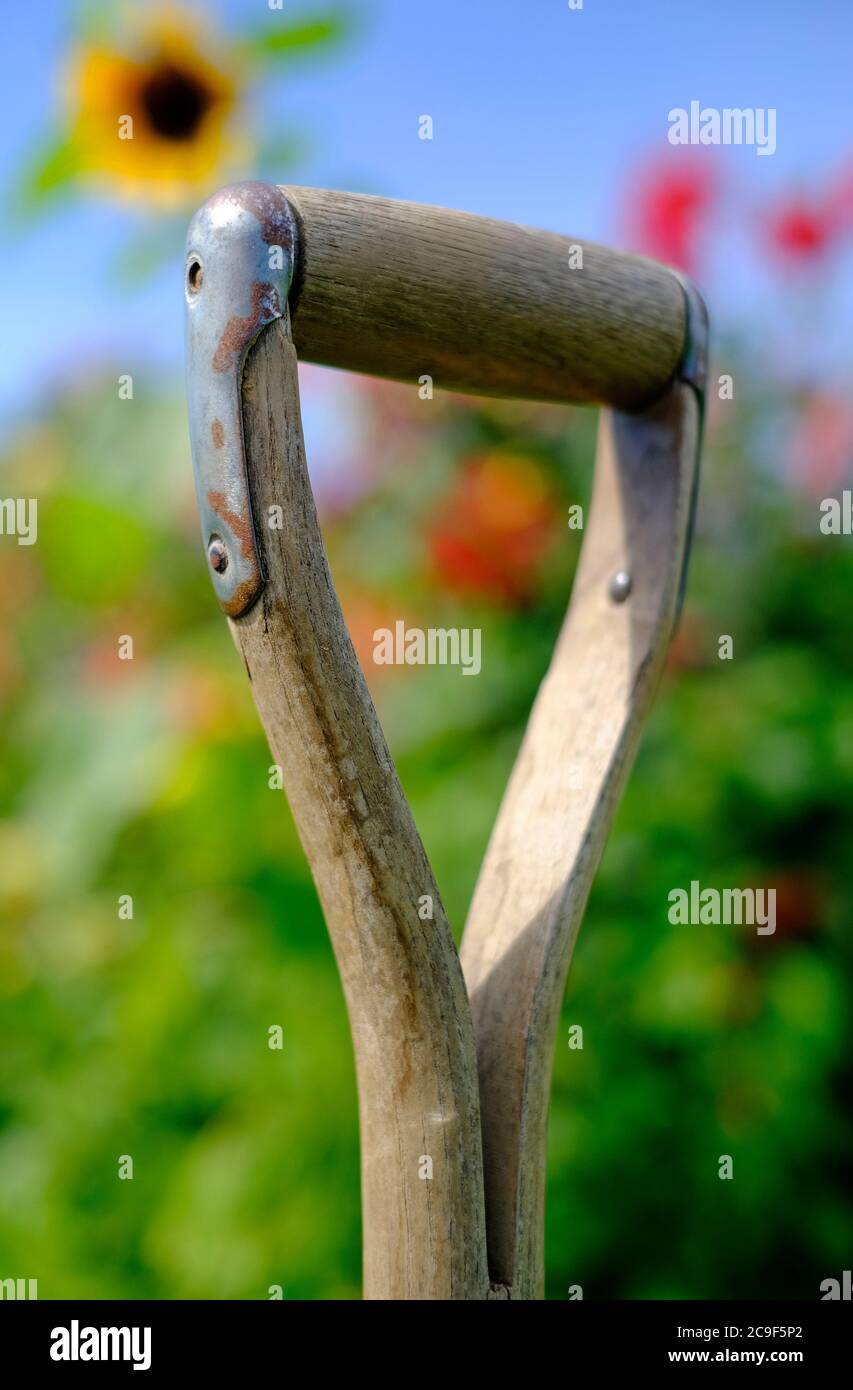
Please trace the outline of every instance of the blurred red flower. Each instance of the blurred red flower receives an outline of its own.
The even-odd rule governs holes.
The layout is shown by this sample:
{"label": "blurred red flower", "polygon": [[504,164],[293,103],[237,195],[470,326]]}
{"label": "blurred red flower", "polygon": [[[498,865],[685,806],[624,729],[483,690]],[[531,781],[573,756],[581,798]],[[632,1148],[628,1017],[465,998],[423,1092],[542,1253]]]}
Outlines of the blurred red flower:
{"label": "blurred red flower", "polygon": [[827,208],[811,205],[802,197],[792,197],[781,204],[770,216],[767,222],[767,236],[770,249],[789,263],[803,263],[821,259],[830,245],[835,230]]}
{"label": "blurred red flower", "polygon": [[776,900],[776,930],[781,939],[803,938],[816,934],[823,924],[825,909],[825,894],[822,885],[814,873],[806,870],[784,872],[775,876]]}
{"label": "blurred red flower", "polygon": [[781,201],[766,219],[766,231],[771,250],[788,263],[804,265],[821,260],[840,238],[853,227],[853,171],[845,167],[832,182],[824,194],[808,197],[802,194],[794,194]]}
{"label": "blurred red flower", "polygon": [[556,538],[556,509],[551,490],[538,465],[532,460],[500,452],[471,457],[464,465],[450,493],[443,498],[427,529],[427,548],[433,575],[444,588],[459,596],[483,597],[506,606],[523,606],[535,592],[539,562]]}
{"label": "blurred red flower", "polygon": [[630,183],[624,219],[632,246],[639,252],[691,273],[695,270],[699,236],[716,193],[717,181],[709,161],[692,153],[688,156],[679,156],[677,164],[672,156],[657,160],[640,171]]}
{"label": "blurred red flower", "polygon": [[749,935],[748,944],[753,951],[760,953],[768,941],[780,944],[807,940],[818,935],[824,926],[826,909],[826,890],[818,874],[805,867],[774,871],[769,881],[756,885],[766,892],[769,888],[775,891],[775,933],[770,936]]}

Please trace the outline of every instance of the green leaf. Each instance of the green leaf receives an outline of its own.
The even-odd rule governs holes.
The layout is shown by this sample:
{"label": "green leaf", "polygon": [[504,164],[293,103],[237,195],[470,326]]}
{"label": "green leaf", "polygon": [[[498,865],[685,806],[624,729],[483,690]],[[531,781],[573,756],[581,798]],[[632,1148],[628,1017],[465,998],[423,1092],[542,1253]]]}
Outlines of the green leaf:
{"label": "green leaf", "polygon": [[146,221],[142,228],[130,234],[109,265],[110,280],[116,287],[139,288],[146,284],[170,261],[177,261],[182,253],[185,234],[185,218],[168,217],[158,222]]}
{"label": "green leaf", "polygon": [[293,132],[279,136],[272,136],[264,141],[257,155],[256,162],[259,177],[281,181],[283,175],[290,176],[295,168],[305,165],[315,152],[315,143],[306,133]]}
{"label": "green leaf", "polygon": [[24,169],[13,196],[13,210],[20,217],[29,217],[37,213],[62,190],[74,182],[79,171],[79,158],[75,142],[63,133],[51,137],[33,157],[29,167]]}
{"label": "green leaf", "polygon": [[102,41],[114,38],[120,29],[120,17],[112,0],[78,0],[71,8],[69,28],[78,41],[93,42]]}
{"label": "green leaf", "polygon": [[320,50],[335,47],[350,37],[354,28],[353,16],[345,9],[337,8],[323,14],[305,13],[269,23],[250,31],[243,37],[240,46],[246,56],[262,62],[286,62]]}

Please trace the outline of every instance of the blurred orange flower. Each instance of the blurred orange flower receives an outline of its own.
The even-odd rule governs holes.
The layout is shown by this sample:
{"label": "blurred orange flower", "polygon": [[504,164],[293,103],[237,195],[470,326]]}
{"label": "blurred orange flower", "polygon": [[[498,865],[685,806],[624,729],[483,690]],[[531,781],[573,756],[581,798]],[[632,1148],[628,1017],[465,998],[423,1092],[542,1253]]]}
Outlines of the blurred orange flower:
{"label": "blurred orange flower", "polygon": [[411,673],[412,667],[377,664],[374,659],[377,631],[384,628],[393,629],[396,622],[401,619],[408,622],[408,616],[399,605],[345,584],[340,591],[340,601],[350,638],[367,684],[374,690],[380,681],[393,674],[399,676]]}
{"label": "blurred orange flower", "polygon": [[90,45],[80,47],[72,57],[66,83],[79,172],[121,199],[160,207],[177,206],[202,195],[225,176],[226,169],[239,156],[241,145],[231,123],[237,101],[238,77],[222,54],[214,53],[211,36],[203,31],[196,16],[181,8],[159,8],[139,20],[132,37],[134,56],[116,46]]}
{"label": "blurred orange flower", "polygon": [[216,670],[189,659],[185,664],[174,672],[166,686],[164,704],[170,715],[173,726],[186,736],[200,741],[241,737],[243,733],[240,696],[243,690],[231,677],[224,677]]}
{"label": "blurred orange flower", "polygon": [[675,675],[683,671],[701,670],[708,665],[709,638],[705,622],[701,615],[687,607],[681,616],[666,655],[665,668],[668,674]]}
{"label": "blurred orange flower", "polygon": [[431,567],[438,582],[455,595],[484,597],[507,606],[523,605],[535,591],[539,562],[556,539],[556,508],[549,484],[535,461],[503,453],[493,453],[469,458],[449,495],[445,496],[427,528],[427,547]]}

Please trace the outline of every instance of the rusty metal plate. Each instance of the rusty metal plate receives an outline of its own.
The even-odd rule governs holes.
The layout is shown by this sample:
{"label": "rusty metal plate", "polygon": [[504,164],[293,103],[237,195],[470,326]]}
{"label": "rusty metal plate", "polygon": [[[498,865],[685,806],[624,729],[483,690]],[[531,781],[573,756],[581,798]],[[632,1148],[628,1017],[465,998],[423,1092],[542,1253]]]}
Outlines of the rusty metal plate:
{"label": "rusty metal plate", "polygon": [[293,273],[296,233],[295,220],[284,194],[277,186],[248,182],[218,190],[195,214],[188,229],[185,275],[187,387],[191,449],[203,540],[212,582],[222,609],[233,618],[249,610],[265,583],[253,522],[246,470],[241,401],[241,379],[247,352],[263,328],[284,313]]}

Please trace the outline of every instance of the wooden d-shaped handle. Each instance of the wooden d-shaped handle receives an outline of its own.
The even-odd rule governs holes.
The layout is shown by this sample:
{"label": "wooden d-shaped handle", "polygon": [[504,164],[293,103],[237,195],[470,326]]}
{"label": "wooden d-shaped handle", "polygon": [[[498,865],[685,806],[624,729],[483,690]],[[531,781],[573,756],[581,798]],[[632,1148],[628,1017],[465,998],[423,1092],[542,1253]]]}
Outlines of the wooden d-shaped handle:
{"label": "wooden d-shaped handle", "polygon": [[[656,399],[631,412],[602,412],[591,510],[569,612],[533,711],[488,849],[463,937],[460,963],[439,894],[344,623],[325,555],[306,466],[289,310],[273,283],[233,284],[222,229],[235,225],[245,263],[256,273],[272,240],[291,228],[291,204],[253,184],[217,196],[191,234],[189,267],[205,264],[202,293],[217,294],[217,275],[225,274],[229,299],[256,314],[212,315],[188,289],[188,313],[196,313],[191,364],[200,364],[223,317],[225,391],[190,381],[197,422],[238,390],[243,473],[233,446],[202,449],[195,471],[216,525],[228,519],[227,546],[255,547],[252,595],[239,609],[224,603],[318,889],[345,989],[356,1055],[361,1128],[365,1295],[372,1298],[509,1299],[541,1297],[546,1120],[555,1032],[566,974],[584,906],[679,611],[696,493],[706,330],[702,301],[668,271],[654,267],[655,294],[633,298],[634,264],[615,256],[627,298],[603,305],[577,282],[567,294],[580,317],[562,326],[547,293],[549,239],[437,210],[433,225],[465,227],[456,251],[430,286],[423,278],[429,252],[408,215],[375,211],[377,201],[299,190],[294,285],[304,350],[328,362],[410,377],[435,364],[437,382],[548,395],[565,375],[567,393],[641,401],[656,382]],[[512,238],[531,251],[530,296],[511,253]],[[218,511],[210,500],[221,453],[228,494]],[[475,342],[489,311],[489,284],[496,297],[493,340]],[[653,301],[657,306],[640,333],[631,314]],[[393,273],[376,248],[403,247]],[[513,337],[516,311],[525,315],[526,336]],[[466,257],[469,273],[481,261],[481,277],[463,285]],[[642,348],[626,360],[618,347],[629,340]],[[428,895],[433,916],[423,921],[417,907]],[[367,203],[362,238],[354,219]],[[475,306],[469,323],[464,312],[466,291]],[[375,263],[376,283],[359,279]],[[435,283],[445,308],[435,315]],[[392,232],[401,215],[406,235]]]}
{"label": "wooden d-shaped handle", "polygon": [[684,294],[673,272],[658,264],[593,243],[452,210],[344,192],[290,187],[282,189],[297,220],[299,253],[291,300],[293,339],[300,358],[376,375],[414,381],[428,373],[438,388],[538,400],[612,405],[622,409],[638,409],[660,395],[676,372],[684,349],[686,326]]}

